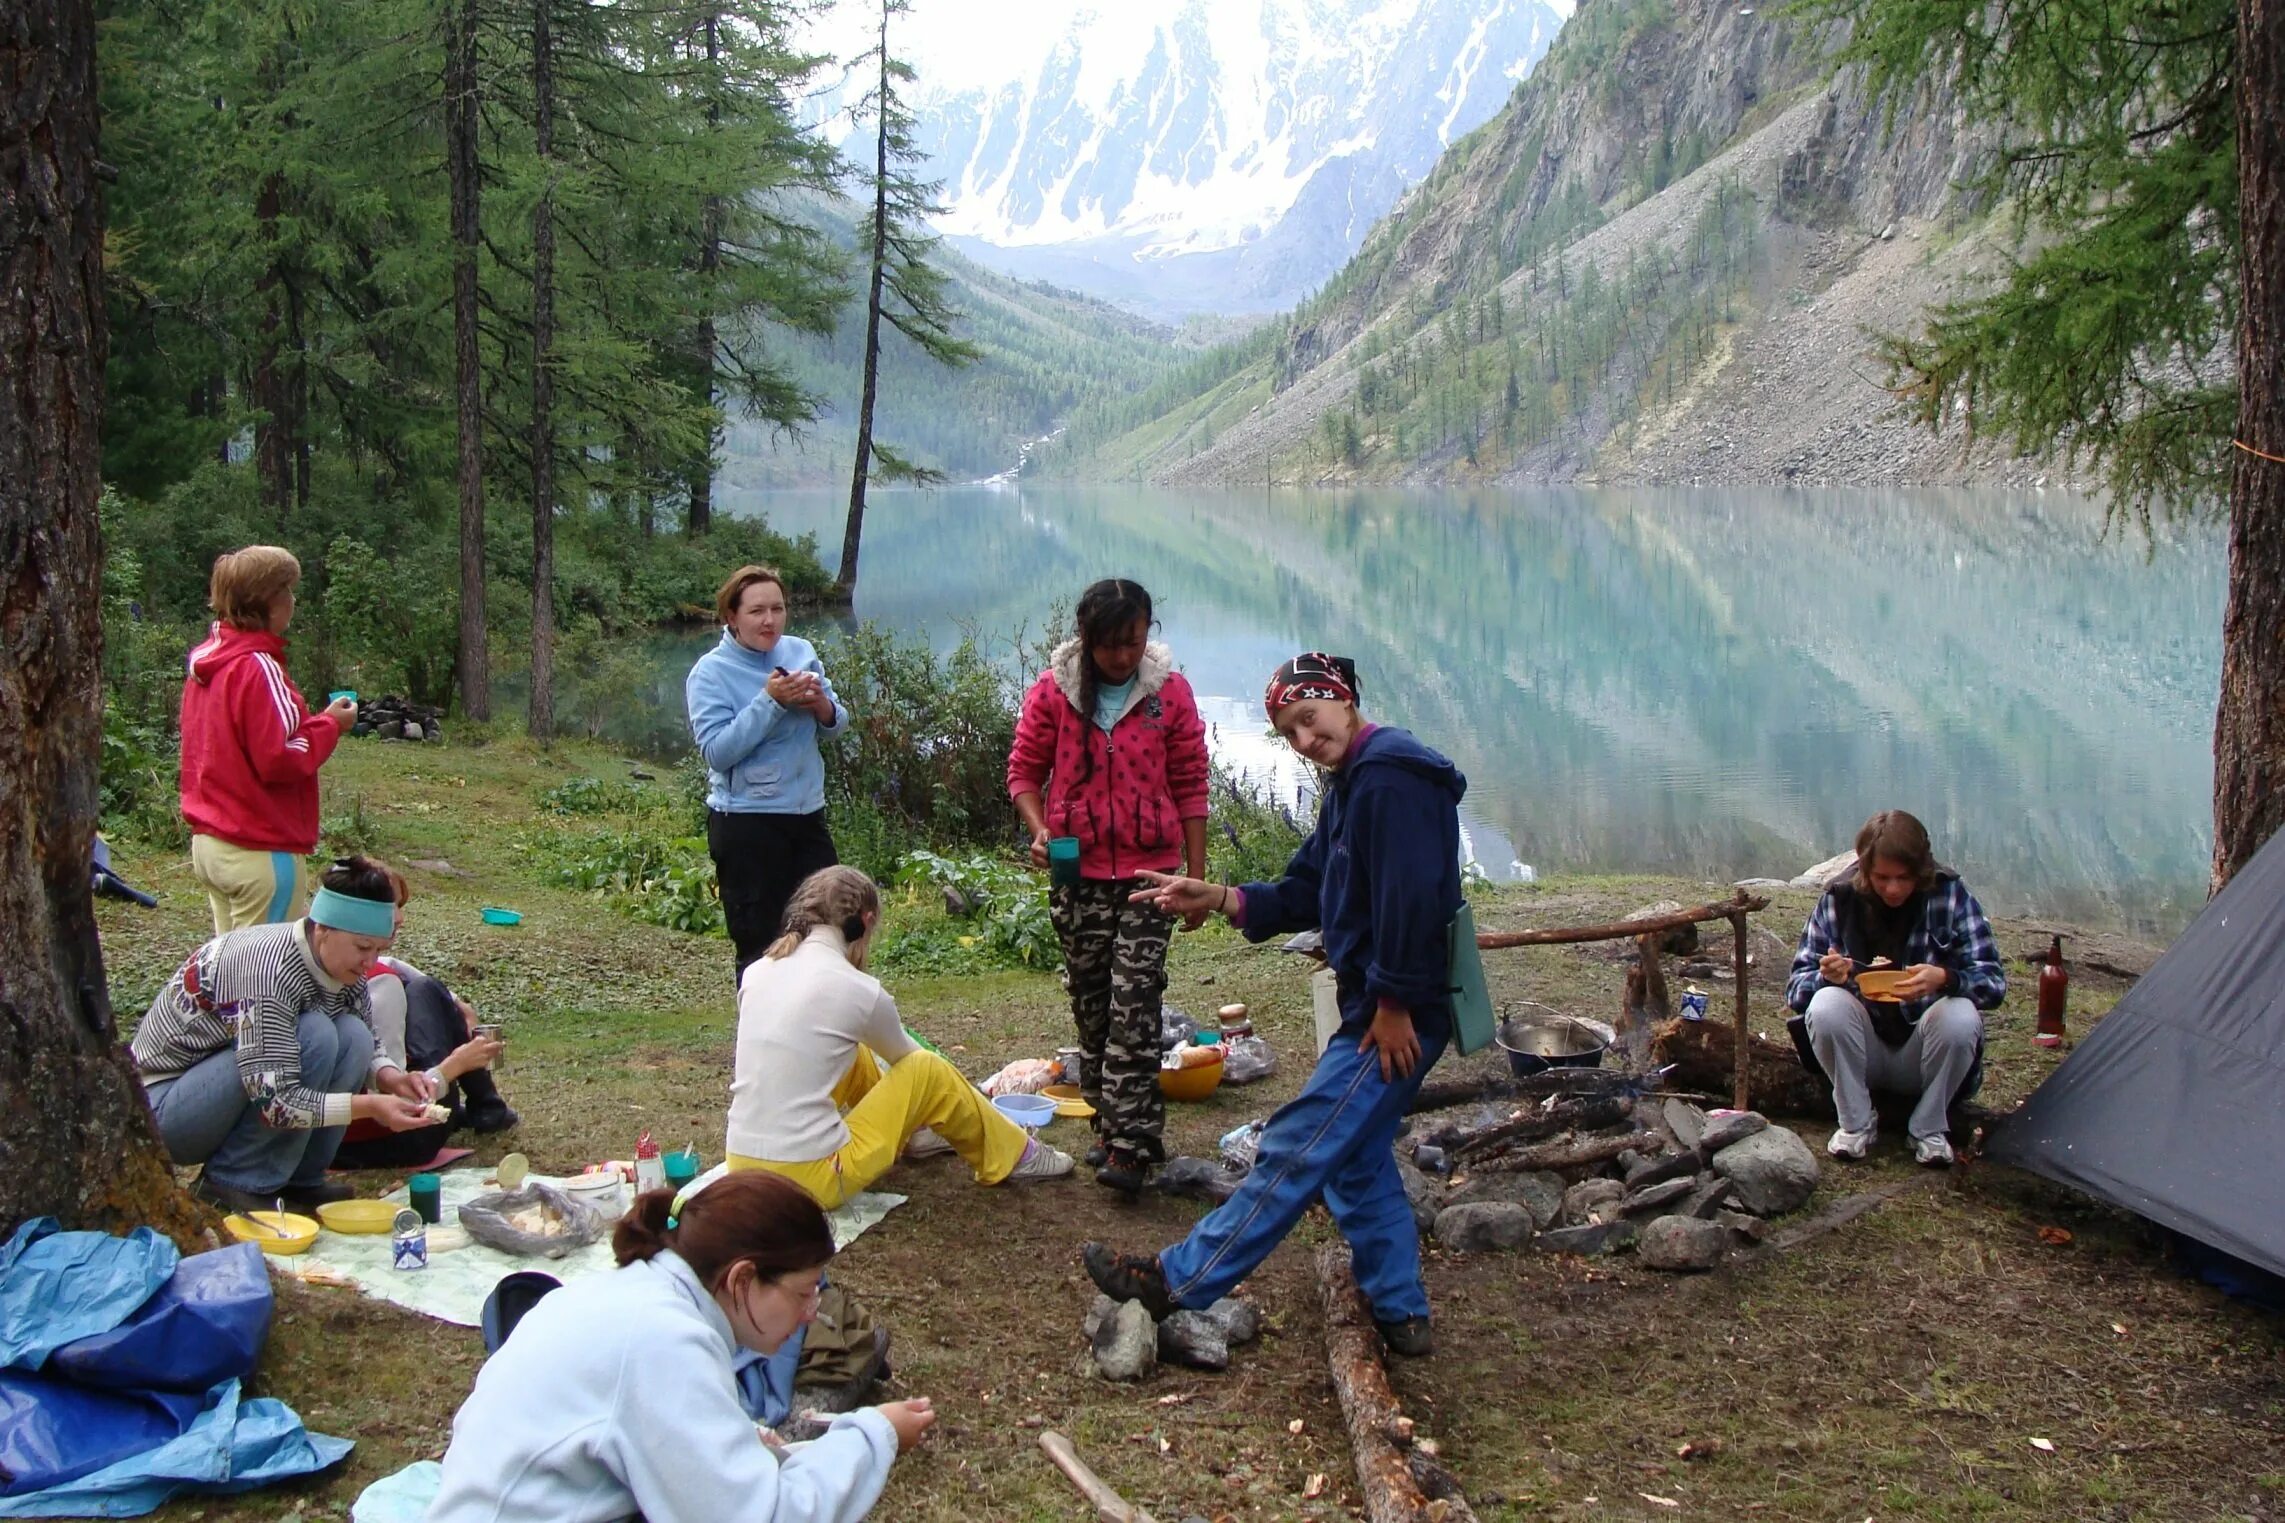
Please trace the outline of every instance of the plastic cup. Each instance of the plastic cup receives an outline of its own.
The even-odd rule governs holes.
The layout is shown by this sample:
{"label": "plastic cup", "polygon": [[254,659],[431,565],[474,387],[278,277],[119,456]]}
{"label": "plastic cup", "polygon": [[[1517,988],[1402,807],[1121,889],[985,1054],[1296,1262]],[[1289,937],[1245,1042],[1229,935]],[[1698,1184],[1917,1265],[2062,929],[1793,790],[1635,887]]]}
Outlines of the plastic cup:
{"label": "plastic cup", "polygon": [[420,1173],[412,1176],[408,1183],[408,1194],[411,1207],[424,1223],[434,1224],[440,1221],[441,1180],[434,1173]]}
{"label": "plastic cup", "polygon": [[1052,838],[1047,843],[1050,883],[1058,887],[1076,885],[1080,880],[1080,843],[1076,837],[1065,836]]}
{"label": "plastic cup", "polygon": [[353,703],[357,702],[359,694],[356,690],[343,689],[330,691],[328,695],[329,702],[343,700],[345,699]]}

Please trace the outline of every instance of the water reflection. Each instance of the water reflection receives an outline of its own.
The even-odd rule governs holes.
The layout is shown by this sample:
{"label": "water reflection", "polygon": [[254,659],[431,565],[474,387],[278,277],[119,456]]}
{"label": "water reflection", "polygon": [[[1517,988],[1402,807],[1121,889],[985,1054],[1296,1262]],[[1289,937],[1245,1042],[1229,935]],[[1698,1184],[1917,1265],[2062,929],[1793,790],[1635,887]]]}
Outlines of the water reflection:
{"label": "water reflection", "polygon": [[[1415,729],[1468,771],[1480,854],[1497,870],[1513,856],[1546,870],[1661,870],[1721,879],[1791,873],[1839,848],[1874,807],[1912,808],[1991,906],[2170,930],[2202,900],[2210,833],[2210,733],[2217,680],[2222,554],[2211,532],[2103,537],[2099,508],[2050,494],[1716,490],[1205,494],[1118,487],[886,494],[871,511],[858,615],[948,646],[964,632],[1034,631],[1096,575],[1134,575],[1154,591],[1165,633],[1201,695],[1248,725],[1265,673],[1296,648],[1324,646],[1358,658],[1371,712]],[[680,674],[701,641],[662,644],[652,711],[625,738],[680,745]],[[835,541],[842,507],[830,494],[775,494],[732,505]]]}

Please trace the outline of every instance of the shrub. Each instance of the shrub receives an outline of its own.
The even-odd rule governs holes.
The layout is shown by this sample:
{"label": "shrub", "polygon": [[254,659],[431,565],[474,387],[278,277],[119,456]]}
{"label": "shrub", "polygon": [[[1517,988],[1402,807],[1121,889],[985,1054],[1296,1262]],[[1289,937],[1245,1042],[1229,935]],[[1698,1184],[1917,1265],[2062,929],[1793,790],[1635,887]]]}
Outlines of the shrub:
{"label": "shrub", "polygon": [[926,887],[954,891],[972,907],[967,919],[979,946],[991,960],[1010,965],[1051,968],[1060,962],[1061,950],[1049,911],[1047,877],[1013,860],[976,854],[954,859],[922,850],[907,855],[893,880],[899,888]]}

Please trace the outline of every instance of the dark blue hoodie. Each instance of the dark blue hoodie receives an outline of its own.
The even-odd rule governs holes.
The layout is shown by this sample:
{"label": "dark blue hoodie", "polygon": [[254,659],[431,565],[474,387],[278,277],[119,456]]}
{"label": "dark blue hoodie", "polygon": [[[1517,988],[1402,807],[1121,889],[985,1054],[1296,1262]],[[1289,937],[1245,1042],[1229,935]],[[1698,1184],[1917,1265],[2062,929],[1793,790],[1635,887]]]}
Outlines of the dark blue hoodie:
{"label": "dark blue hoodie", "polygon": [[1458,805],[1467,783],[1455,765],[1402,729],[1376,725],[1365,732],[1329,779],[1315,828],[1277,882],[1244,884],[1244,934],[1253,941],[1313,927],[1321,930],[1329,963],[1344,980],[1361,979],[1370,996],[1386,996],[1419,1014],[1437,1015],[1449,1008],[1447,927],[1461,904]]}

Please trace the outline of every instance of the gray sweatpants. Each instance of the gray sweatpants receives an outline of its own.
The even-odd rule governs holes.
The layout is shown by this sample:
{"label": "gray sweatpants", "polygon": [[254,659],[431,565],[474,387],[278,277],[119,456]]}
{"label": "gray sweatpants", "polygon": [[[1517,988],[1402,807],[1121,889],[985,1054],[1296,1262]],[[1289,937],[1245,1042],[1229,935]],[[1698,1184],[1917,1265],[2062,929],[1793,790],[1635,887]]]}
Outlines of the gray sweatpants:
{"label": "gray sweatpants", "polygon": [[1892,1048],[1880,1039],[1864,1003],[1847,988],[1831,984],[1816,991],[1806,1013],[1811,1045],[1832,1083],[1840,1127],[1861,1132],[1875,1125],[1870,1089],[1920,1096],[1907,1125],[1912,1139],[1947,1133],[1947,1111],[1956,1091],[1975,1065],[1983,1029],[1982,1017],[1970,1000],[1956,995],[1940,999],[1927,1009],[1902,1047]]}

